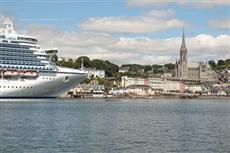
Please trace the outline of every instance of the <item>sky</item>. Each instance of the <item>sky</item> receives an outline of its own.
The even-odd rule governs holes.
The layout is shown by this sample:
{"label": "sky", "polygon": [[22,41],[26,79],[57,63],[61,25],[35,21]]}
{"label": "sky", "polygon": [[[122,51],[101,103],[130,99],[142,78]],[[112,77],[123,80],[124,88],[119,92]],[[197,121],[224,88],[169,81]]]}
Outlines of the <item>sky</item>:
{"label": "sky", "polygon": [[1,14],[12,17],[15,22],[15,27],[18,33],[29,35],[38,38],[39,44],[44,48],[57,48],[59,51],[58,56],[68,58],[76,58],[80,56],[87,56],[93,59],[98,59],[109,60],[117,64],[163,64],[175,61],[179,56],[179,50],[181,42],[182,31],[185,31],[186,40],[189,61],[193,62],[212,60],[225,59],[230,58],[230,1],[226,0],[201,0],[197,1],[185,0],[181,1],[163,0],[70,0],[1,0]]}

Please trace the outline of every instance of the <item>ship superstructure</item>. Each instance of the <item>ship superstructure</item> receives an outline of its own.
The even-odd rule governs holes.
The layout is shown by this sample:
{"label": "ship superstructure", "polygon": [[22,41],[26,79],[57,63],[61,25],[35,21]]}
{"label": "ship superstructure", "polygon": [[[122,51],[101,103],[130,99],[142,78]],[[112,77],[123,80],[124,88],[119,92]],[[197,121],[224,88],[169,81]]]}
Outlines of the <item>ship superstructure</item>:
{"label": "ship superstructure", "polygon": [[57,49],[42,49],[38,44],[38,40],[32,37],[18,34],[15,32],[12,20],[8,18],[4,18],[1,24],[0,31],[0,97],[55,97],[59,96],[65,92],[72,88],[81,82],[85,77],[85,73],[81,70],[66,68],[59,67],[54,64],[51,60],[52,56],[53,56],[57,53]]}

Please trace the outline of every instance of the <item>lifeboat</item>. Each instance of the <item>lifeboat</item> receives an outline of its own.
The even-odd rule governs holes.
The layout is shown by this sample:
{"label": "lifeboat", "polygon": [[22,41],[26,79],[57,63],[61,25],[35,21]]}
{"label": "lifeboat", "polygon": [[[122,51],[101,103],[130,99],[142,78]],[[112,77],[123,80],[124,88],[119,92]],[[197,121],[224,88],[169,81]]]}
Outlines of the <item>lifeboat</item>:
{"label": "lifeboat", "polygon": [[4,71],[3,72],[3,76],[9,77],[12,76],[18,76],[19,74],[20,73],[16,70],[6,70]]}
{"label": "lifeboat", "polygon": [[30,70],[26,70],[28,71],[24,71],[23,74],[24,77],[37,77],[38,76],[38,72],[36,71]]}

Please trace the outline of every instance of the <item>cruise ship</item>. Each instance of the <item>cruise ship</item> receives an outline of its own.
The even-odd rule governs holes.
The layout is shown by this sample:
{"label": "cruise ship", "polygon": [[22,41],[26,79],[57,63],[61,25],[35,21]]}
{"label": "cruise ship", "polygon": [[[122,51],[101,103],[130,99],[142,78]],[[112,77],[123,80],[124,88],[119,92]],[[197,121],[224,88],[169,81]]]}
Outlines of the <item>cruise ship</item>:
{"label": "cruise ship", "polygon": [[38,39],[28,36],[17,34],[14,29],[13,22],[10,18],[5,17],[1,23],[0,32],[0,98],[12,98],[21,97],[25,98],[42,97],[60,97],[67,91],[73,88],[83,80],[86,76],[85,72],[81,70],[61,67],[58,66],[51,60],[53,56],[57,54],[57,49],[42,49],[38,44]]}

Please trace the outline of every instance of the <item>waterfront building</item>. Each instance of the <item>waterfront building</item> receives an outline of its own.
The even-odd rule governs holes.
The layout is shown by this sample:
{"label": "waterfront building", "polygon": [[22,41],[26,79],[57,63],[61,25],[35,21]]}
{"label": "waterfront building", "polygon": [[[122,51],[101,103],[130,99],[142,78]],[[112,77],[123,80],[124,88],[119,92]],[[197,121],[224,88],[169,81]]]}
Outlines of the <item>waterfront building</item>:
{"label": "waterfront building", "polygon": [[141,96],[152,96],[156,94],[156,91],[151,88],[150,86],[146,85],[132,85],[130,86],[129,86],[125,88],[121,88],[111,89],[109,92],[110,95],[117,96],[126,96],[130,97]]}
{"label": "waterfront building", "polygon": [[202,88],[201,85],[188,85],[187,89],[192,92],[194,93],[197,92],[202,92]]}
{"label": "waterfront building", "polygon": [[126,94],[134,96],[151,96],[155,95],[156,92],[154,92],[156,91],[149,86],[147,85],[132,85],[128,87],[127,87],[125,91]]}
{"label": "waterfront building", "polygon": [[162,90],[163,88],[163,79],[159,78],[133,78],[125,76],[123,77],[122,78],[121,86],[124,87],[128,87],[132,85],[146,85],[151,87],[152,89],[157,90]]}
{"label": "waterfront building", "polygon": [[185,35],[183,31],[182,41],[180,49],[180,57],[178,61],[176,61],[175,68],[175,77],[178,79],[183,80],[187,80],[203,82],[208,82],[215,81],[217,77],[216,73],[213,71],[207,62],[200,62],[194,63],[188,62],[188,57],[187,59],[188,53],[188,52],[185,41]]}
{"label": "waterfront building", "polygon": [[191,83],[187,83],[186,81],[180,80],[160,78],[138,78],[122,77],[121,87],[122,85],[122,87],[127,89],[131,87],[132,90],[134,86],[135,87],[147,86],[149,87],[153,90],[159,93],[161,92],[168,93],[180,93],[185,91],[196,92],[201,92],[202,90],[201,85],[196,83],[197,84]]}
{"label": "waterfront building", "polygon": [[93,84],[95,85],[87,84],[81,84],[77,85],[74,89],[71,90],[69,90],[73,92],[73,94],[77,94],[81,93],[85,94],[100,95],[104,95],[105,93],[105,89],[104,85],[99,85]]}
{"label": "waterfront building", "polygon": [[171,92],[176,92],[183,91],[185,87],[184,88],[184,83],[180,81],[174,81],[168,80],[164,80],[163,87],[163,92],[168,92],[166,93]]}
{"label": "waterfront building", "polygon": [[175,93],[190,92],[194,93],[198,92],[202,92],[202,86],[199,84],[187,84],[183,81],[179,81],[173,80],[175,81],[169,80],[164,80],[163,92],[170,93],[170,92],[173,93],[177,92]]}
{"label": "waterfront building", "polygon": [[114,95],[118,96],[119,95],[123,95],[125,93],[125,89],[123,88],[114,88],[116,89],[112,88],[109,92],[110,95]]}

